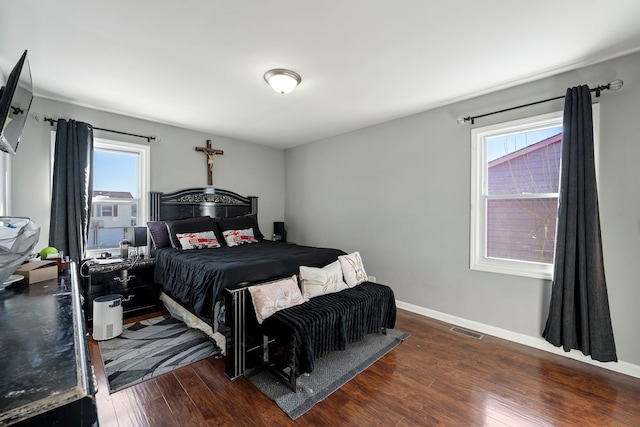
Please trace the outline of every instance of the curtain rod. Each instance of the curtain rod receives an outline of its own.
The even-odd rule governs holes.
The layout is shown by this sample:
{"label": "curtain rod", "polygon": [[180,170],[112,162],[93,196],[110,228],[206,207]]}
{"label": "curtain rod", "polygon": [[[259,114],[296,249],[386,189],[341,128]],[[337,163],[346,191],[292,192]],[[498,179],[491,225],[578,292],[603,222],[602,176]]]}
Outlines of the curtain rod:
{"label": "curtain rod", "polygon": [[[145,139],[149,142],[159,142],[160,138],[156,136],[148,136],[119,131],[96,127],[92,125],[89,125],[95,130],[103,131],[107,132],[136,137]],[[58,120],[40,115],[35,115],[35,120],[42,122],[49,122],[52,127]]]}
{"label": "curtain rod", "polygon": [[[505,112],[517,109],[539,104],[565,98],[565,95],[555,97],[530,103],[517,106],[501,110],[483,114],[475,116],[462,117],[457,120],[459,124],[463,124],[469,121],[474,124],[476,119],[491,115]],[[601,85],[596,87],[597,88],[590,89],[590,92],[595,92],[598,98],[603,90],[610,90],[614,91],[620,89],[623,84],[623,80],[615,80],[605,85]]]}

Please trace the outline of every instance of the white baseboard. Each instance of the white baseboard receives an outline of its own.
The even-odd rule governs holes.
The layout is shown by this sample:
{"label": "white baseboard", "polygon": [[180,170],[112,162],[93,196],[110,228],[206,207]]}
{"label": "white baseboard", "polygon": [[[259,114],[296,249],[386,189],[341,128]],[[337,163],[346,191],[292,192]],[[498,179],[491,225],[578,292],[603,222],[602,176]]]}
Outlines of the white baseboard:
{"label": "white baseboard", "polygon": [[445,322],[454,325],[459,326],[527,346],[562,356],[627,375],[640,379],[640,366],[622,361],[605,363],[596,361],[575,350],[567,352],[550,344],[542,337],[538,338],[514,332],[454,316],[401,301],[396,301],[397,307],[408,311]]}

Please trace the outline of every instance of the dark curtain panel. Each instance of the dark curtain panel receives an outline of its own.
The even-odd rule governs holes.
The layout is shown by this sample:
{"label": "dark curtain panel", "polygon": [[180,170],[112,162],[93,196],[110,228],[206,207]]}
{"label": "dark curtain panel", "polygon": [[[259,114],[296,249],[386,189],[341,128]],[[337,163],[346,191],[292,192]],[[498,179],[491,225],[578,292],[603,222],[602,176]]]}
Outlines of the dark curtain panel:
{"label": "dark curtain panel", "polygon": [[564,107],[560,193],[554,274],[549,314],[543,335],[550,343],[567,351],[578,349],[593,359],[604,362],[617,360],[610,315],[603,260],[595,170],[591,96],[588,85],[567,89]]}
{"label": "dark curtain panel", "polygon": [[59,119],[57,125],[54,160],[53,183],[49,245],[63,251],[74,261],[78,262],[82,260],[87,244],[91,202],[92,195],[93,131],[91,125],[81,122]]}

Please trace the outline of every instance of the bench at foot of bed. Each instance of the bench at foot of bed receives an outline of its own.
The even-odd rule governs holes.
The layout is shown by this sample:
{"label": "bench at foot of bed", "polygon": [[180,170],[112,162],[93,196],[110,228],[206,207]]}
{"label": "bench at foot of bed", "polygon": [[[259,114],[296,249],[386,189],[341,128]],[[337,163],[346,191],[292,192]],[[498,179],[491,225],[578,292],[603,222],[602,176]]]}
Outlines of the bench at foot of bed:
{"label": "bench at foot of bed", "polygon": [[316,360],[331,352],[345,349],[347,345],[364,339],[366,335],[373,333],[386,333],[386,328],[394,328],[396,318],[396,308],[394,294],[389,286],[369,282],[365,282],[359,285],[339,292],[317,296],[302,304],[281,310],[266,319],[260,327],[263,336],[259,352],[263,363],[279,374],[295,392],[297,379],[301,374],[313,372]]}
{"label": "bench at foot of bed", "polygon": [[[261,365],[257,369],[267,369],[273,374],[279,378],[293,391],[297,393],[297,381],[300,375],[295,375],[294,371],[289,367],[282,363],[284,360],[282,352],[282,347],[278,347],[274,340],[265,335],[264,334],[262,344],[260,348],[262,351],[262,358]],[[382,328],[379,333],[386,335],[387,331],[386,328]],[[309,375],[309,373],[304,373],[301,375]]]}
{"label": "bench at foot of bed", "polygon": [[[256,319],[248,286],[224,290],[225,322],[228,329],[226,336],[226,352],[225,375],[233,380],[243,375],[247,371],[263,365],[265,358],[264,352],[268,350],[269,346],[265,347],[263,336],[267,336],[271,347],[277,345],[284,348],[277,364],[282,366],[288,377],[297,377],[304,373],[312,372],[316,360],[332,351],[344,350],[348,344],[359,341],[371,333],[377,333],[386,328],[395,328],[396,308],[395,299],[392,289],[388,286],[371,282],[365,282],[353,287],[334,293],[317,296],[302,304],[278,311],[259,325]],[[270,356],[270,364],[275,363],[274,358]]]}

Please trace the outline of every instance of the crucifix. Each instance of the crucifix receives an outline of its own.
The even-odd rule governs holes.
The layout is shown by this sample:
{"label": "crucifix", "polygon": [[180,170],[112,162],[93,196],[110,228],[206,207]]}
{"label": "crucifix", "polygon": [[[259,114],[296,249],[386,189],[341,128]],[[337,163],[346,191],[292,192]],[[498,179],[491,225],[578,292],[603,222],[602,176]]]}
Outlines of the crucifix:
{"label": "crucifix", "polygon": [[196,151],[204,152],[207,157],[208,175],[208,185],[213,185],[213,173],[214,159],[214,155],[222,155],[224,154],[223,150],[216,149],[212,148],[212,141],[207,139],[207,147],[195,147]]}

